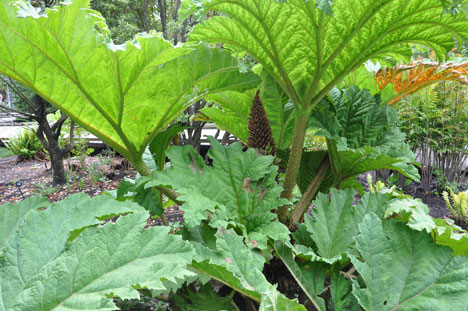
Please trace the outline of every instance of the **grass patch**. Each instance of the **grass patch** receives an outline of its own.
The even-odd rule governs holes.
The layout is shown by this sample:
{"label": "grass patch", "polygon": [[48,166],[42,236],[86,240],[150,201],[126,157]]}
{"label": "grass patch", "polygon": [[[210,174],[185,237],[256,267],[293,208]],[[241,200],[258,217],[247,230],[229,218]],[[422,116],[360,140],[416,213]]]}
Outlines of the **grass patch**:
{"label": "grass patch", "polygon": [[6,148],[2,147],[0,147],[0,158],[4,158],[14,155],[11,151]]}

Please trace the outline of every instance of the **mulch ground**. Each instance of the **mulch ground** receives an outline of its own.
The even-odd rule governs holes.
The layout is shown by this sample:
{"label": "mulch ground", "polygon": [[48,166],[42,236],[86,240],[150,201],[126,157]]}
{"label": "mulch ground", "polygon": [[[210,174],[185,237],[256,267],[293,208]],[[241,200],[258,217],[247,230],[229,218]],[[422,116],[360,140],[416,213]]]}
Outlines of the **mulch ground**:
{"label": "mulch ground", "polygon": [[[51,202],[59,201],[71,194],[81,192],[87,193],[91,197],[107,191],[117,189],[120,181],[125,178],[135,178],[136,172],[123,157],[115,157],[104,161],[102,157],[87,157],[85,170],[80,168],[78,160],[69,160],[70,164],[73,168],[69,183],[57,186],[53,185],[49,162],[37,160],[18,161],[16,156],[0,159],[0,204],[7,202],[16,202],[33,195],[43,195],[48,197]],[[435,190],[427,195],[423,193],[418,183],[413,183],[404,191],[419,199],[429,206],[431,216],[438,218],[450,217],[449,212],[442,197],[435,194]],[[177,206],[166,209],[165,215],[168,222],[180,222],[182,218],[182,213]],[[160,223],[160,219],[149,221],[152,226]]]}
{"label": "mulch ground", "polygon": [[50,201],[54,202],[59,201],[71,194],[81,192],[94,196],[108,190],[117,189],[119,182],[124,178],[134,178],[136,174],[135,169],[122,166],[123,159],[117,158],[107,160],[106,164],[101,163],[102,159],[95,157],[91,157],[87,158],[85,166],[83,169],[79,166],[79,161],[75,160],[68,161],[72,169],[69,175],[67,183],[62,185],[53,185],[49,161],[36,160],[18,161],[16,156],[12,156],[4,159],[0,159],[0,203],[9,202],[16,202],[33,195],[43,195],[48,197]]}
{"label": "mulch ground", "polygon": [[[50,162],[37,160],[18,161],[16,156],[0,159],[0,204],[8,202],[18,202],[30,196],[37,195],[47,196],[51,202],[59,201],[72,194],[81,192],[87,194],[91,197],[101,194],[106,191],[114,190],[118,188],[120,181],[125,178],[135,178],[136,172],[128,163],[128,161],[120,157],[105,159],[98,157],[87,157],[84,170],[81,168],[78,160],[64,161],[72,167],[68,183],[61,185],[53,185],[50,167]],[[177,205],[166,209],[165,216],[168,222],[180,222],[182,218],[182,212],[178,210]],[[157,220],[149,219],[148,225],[157,225],[161,223],[159,217]]]}

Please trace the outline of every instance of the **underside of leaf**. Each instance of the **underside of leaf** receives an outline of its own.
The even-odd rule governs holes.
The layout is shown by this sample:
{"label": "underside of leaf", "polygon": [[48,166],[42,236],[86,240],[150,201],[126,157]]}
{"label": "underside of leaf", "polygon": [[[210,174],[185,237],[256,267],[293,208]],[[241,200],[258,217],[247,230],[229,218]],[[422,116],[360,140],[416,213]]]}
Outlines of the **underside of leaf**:
{"label": "underside of leaf", "polygon": [[253,73],[240,74],[237,62],[228,52],[203,46],[189,47],[175,47],[155,33],[138,35],[132,42],[117,46],[112,43],[104,21],[100,14],[89,9],[89,0],[76,0],[45,11],[46,15],[38,15],[30,4],[22,3],[19,10],[13,6],[11,0],[3,0],[0,9],[0,72],[18,81],[57,107],[83,127],[100,138],[135,164],[140,164],[142,154],[155,135],[169,124],[190,104],[206,93],[224,91],[230,88],[242,91],[256,86],[261,80]]}

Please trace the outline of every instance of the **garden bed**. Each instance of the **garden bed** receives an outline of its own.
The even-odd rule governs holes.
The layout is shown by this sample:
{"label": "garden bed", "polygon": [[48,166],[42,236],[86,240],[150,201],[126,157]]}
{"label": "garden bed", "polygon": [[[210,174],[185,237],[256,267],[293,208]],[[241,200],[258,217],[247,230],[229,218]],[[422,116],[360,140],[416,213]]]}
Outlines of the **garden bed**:
{"label": "garden bed", "polygon": [[[88,195],[93,196],[100,194],[105,191],[116,189],[120,181],[125,177],[134,178],[137,172],[132,168],[127,169],[121,165],[124,158],[115,158],[107,165],[100,162],[100,158],[96,157],[89,157],[86,161],[86,169],[82,171],[78,171],[79,165],[75,160],[69,161],[75,170],[72,174],[67,184],[59,185],[53,185],[49,162],[35,160],[31,160],[18,162],[16,156],[6,158],[0,159],[0,203],[11,202],[16,202],[33,195],[45,195],[53,202],[59,201],[71,194],[81,192],[87,193]],[[21,186],[17,187],[18,182]]]}
{"label": "garden bed", "polygon": [[[71,194],[81,192],[86,193],[91,197],[102,193],[106,191],[117,189],[120,181],[125,178],[135,178],[136,172],[133,168],[127,168],[121,162],[125,162],[124,158],[118,157],[114,158],[111,165],[102,165],[100,157],[88,157],[87,162],[87,167],[93,167],[95,173],[90,173],[89,169],[76,178],[73,183],[56,186],[52,185],[52,177],[50,171],[50,163],[37,160],[32,160],[17,162],[17,157],[12,156],[6,158],[0,159],[0,203],[11,202],[17,202],[23,200],[22,192],[25,197],[36,195],[45,195],[53,202],[59,201]],[[449,217],[450,213],[442,197],[434,191],[428,194],[424,194],[419,183],[414,183],[405,188],[405,192],[415,197],[420,199],[429,206],[431,215],[435,218],[440,218]],[[169,221],[173,221],[180,220],[180,215],[176,208],[171,208],[166,215]],[[20,193],[15,183],[22,182]],[[74,160],[70,162],[77,167],[78,161]],[[360,182],[365,183],[365,178],[359,178]],[[466,177],[461,184],[466,185]],[[80,187],[81,180],[84,184]]]}

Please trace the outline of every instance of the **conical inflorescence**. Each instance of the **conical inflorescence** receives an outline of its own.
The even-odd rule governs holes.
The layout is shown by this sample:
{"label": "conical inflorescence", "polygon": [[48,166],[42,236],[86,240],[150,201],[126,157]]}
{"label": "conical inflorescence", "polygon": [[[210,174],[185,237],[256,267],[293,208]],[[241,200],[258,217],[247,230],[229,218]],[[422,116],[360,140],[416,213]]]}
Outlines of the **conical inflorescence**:
{"label": "conical inflorescence", "polygon": [[259,95],[261,90],[258,90],[254,98],[252,107],[251,108],[248,126],[249,130],[248,147],[258,149],[263,151],[267,154],[274,155],[276,151],[275,144],[273,137],[272,130],[265,110],[262,102]]}

